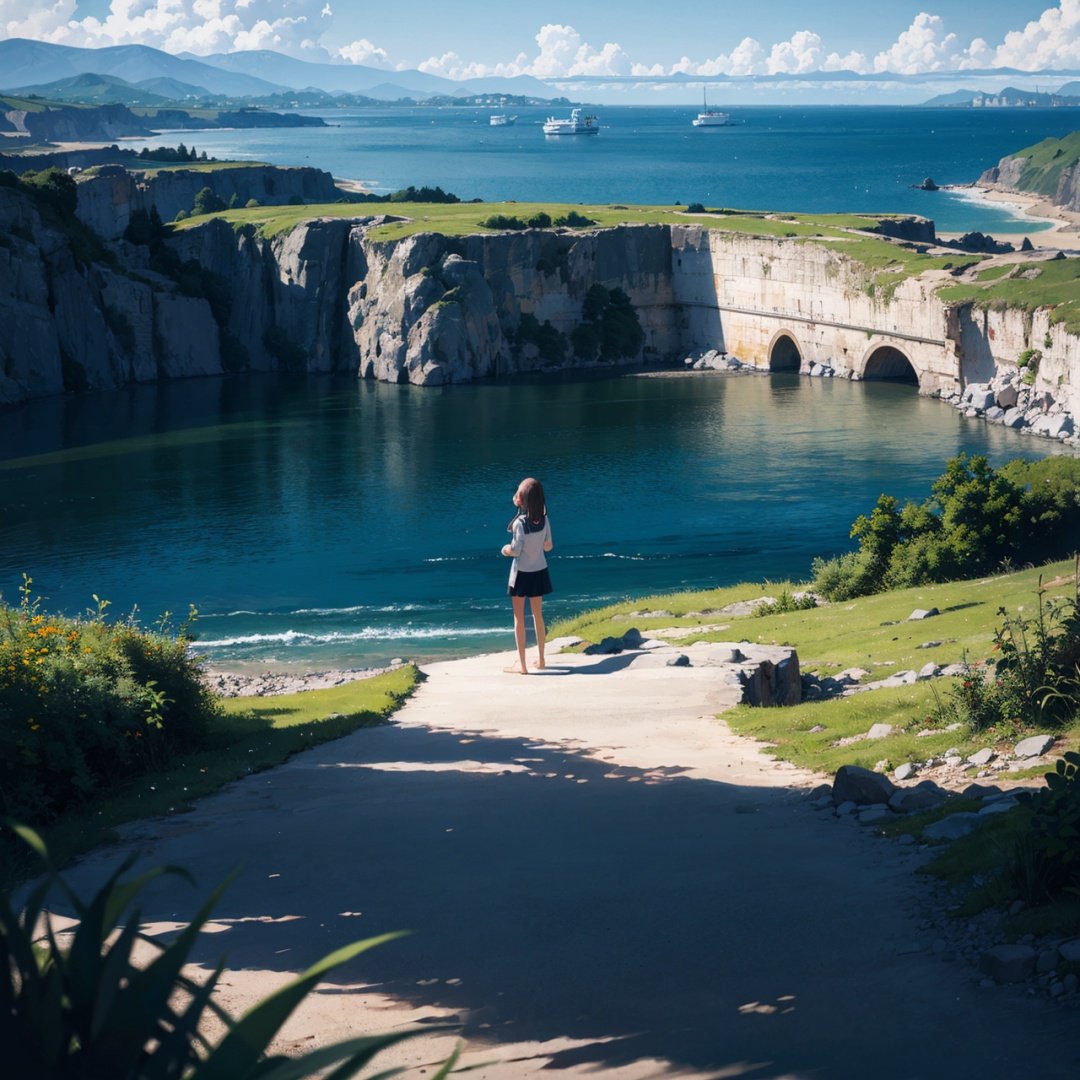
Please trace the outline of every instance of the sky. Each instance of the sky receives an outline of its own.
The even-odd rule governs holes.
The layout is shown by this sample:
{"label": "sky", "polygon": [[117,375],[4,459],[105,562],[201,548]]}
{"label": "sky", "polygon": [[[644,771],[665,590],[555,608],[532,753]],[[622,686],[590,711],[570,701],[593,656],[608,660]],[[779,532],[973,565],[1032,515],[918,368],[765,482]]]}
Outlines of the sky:
{"label": "sky", "polygon": [[1012,66],[1034,74],[1054,70],[1080,71],[1080,0],[914,0],[833,0],[825,5],[789,0],[746,2],[686,0],[671,6],[627,0],[597,0],[519,5],[481,0],[408,0],[404,5],[347,0],[0,0],[0,37],[27,37],[80,46],[138,43],[195,55],[251,49],[273,49],[320,62],[355,63],[392,70],[414,68],[452,78],[529,74],[548,80],[619,76],[659,79],[677,73],[702,76],[787,77],[842,70],[877,76],[886,85],[890,75],[925,76],[928,84],[945,73]]}

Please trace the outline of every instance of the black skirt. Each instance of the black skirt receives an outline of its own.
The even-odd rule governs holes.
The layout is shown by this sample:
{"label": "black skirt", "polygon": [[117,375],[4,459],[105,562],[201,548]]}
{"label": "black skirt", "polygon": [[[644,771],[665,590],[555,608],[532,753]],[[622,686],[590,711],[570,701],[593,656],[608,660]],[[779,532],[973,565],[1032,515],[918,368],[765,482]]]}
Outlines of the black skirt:
{"label": "black skirt", "polygon": [[541,570],[530,572],[518,571],[514,586],[508,586],[507,596],[530,597],[543,596],[552,592],[553,588],[547,567]]}

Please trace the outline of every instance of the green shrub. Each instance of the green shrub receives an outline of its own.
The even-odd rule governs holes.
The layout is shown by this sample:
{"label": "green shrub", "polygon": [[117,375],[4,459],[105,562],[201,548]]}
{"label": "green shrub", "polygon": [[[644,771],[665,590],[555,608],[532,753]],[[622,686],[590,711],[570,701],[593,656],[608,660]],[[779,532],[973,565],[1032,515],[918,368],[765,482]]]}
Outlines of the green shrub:
{"label": "green shrub", "polygon": [[688,205],[686,212],[692,214],[702,214],[707,212],[705,206],[699,202],[695,202]]}
{"label": "green shrub", "polygon": [[571,210],[565,215],[554,218],[554,225],[559,227],[582,228],[595,225],[596,221],[585,216],[575,211]]}
{"label": "green shrub", "polygon": [[814,591],[833,601],[890,589],[973,576],[1019,561],[1036,563],[1062,557],[1074,550],[1080,531],[1080,459],[1054,458],[1034,463],[1014,461],[995,471],[984,457],[960,455],[947,463],[946,470],[932,485],[930,497],[921,503],[900,504],[894,497],[882,493],[870,515],[860,515],[853,524],[850,535],[859,542],[858,551],[830,559],[814,560]]}
{"label": "green shrub", "polygon": [[261,205],[258,199],[253,198],[249,198],[244,205],[246,209],[257,208]]}
{"label": "green shrub", "polygon": [[226,204],[210,186],[204,186],[195,196],[191,213],[195,216],[223,212],[226,208]]}
{"label": "green shrub", "polygon": [[105,601],[85,619],[44,614],[30,597],[30,578],[24,578],[22,603],[16,609],[0,602],[0,814],[45,822],[85,799],[95,790],[158,767],[185,749],[199,745],[218,714],[217,702],[201,681],[198,663],[187,654],[188,623],[173,635],[164,621],[157,631],[144,631],[131,622],[108,622]]}
{"label": "green shrub", "polygon": [[936,711],[939,722],[961,721],[973,732],[996,728],[1003,734],[1016,734],[1033,727],[1061,727],[1080,717],[1080,600],[1077,595],[1046,600],[1040,577],[1035,614],[1028,616],[1017,614],[1009,617],[1003,607],[997,613],[1003,620],[993,636],[993,652],[997,654],[996,664],[972,665]]}
{"label": "green shrub", "polygon": [[482,227],[495,230],[510,231],[520,231],[528,227],[527,223],[519,217],[510,215],[495,214],[477,223]]}
{"label": "green shrub", "polygon": [[529,228],[550,228],[552,225],[552,218],[546,211],[541,211],[528,219],[527,224]]}
{"label": "green shrub", "polygon": [[[352,943],[328,955],[237,1019],[210,1001],[225,969],[223,961],[199,984],[181,973],[228,880],[216,889],[204,905],[167,945],[140,930],[139,894],[149,883],[166,875],[191,881],[190,875],[176,868],[155,868],[125,879],[136,858],[126,860],[87,903],[81,900],[50,864],[44,843],[35,832],[17,825],[13,831],[43,860],[47,873],[16,916],[10,895],[0,894],[0,1039],[9,1076],[39,1080],[180,1080],[294,1080],[331,1074],[340,1080],[354,1076],[383,1050],[422,1033],[420,1028],[349,1039],[292,1058],[267,1054],[267,1048],[296,1007],[328,973],[371,948],[401,935],[391,934]],[[78,920],[69,945],[60,943],[44,907],[50,894],[59,892]],[[210,1012],[225,1025],[225,1034],[212,1045],[199,1029]],[[433,1073],[434,1080],[445,1080],[460,1051]],[[134,960],[135,947],[150,951],[150,959]]]}
{"label": "green shrub", "polygon": [[754,609],[754,615],[760,617],[803,610],[808,610],[817,607],[816,597],[810,593],[804,593],[796,597],[784,589],[776,600],[757,605]]}
{"label": "green shrub", "polygon": [[540,358],[549,366],[560,366],[565,363],[567,347],[566,337],[546,319],[542,324],[532,313],[524,313],[521,317],[516,335],[518,345],[532,344],[536,346]]}
{"label": "green shrub", "polygon": [[572,332],[571,339],[575,355],[584,360],[593,360],[597,357],[610,361],[637,357],[643,345],[645,337],[638,315],[626,293],[617,288],[610,290],[598,283],[591,286],[583,299],[582,310],[582,324]]}
{"label": "green shrub", "polygon": [[1021,794],[1026,816],[1025,826],[1017,840],[1008,873],[1021,899],[1033,904],[1051,901],[1066,891],[1080,897],[1080,752],[1066,752],[1056,764],[1055,771],[1046,774],[1047,788],[1038,792]]}

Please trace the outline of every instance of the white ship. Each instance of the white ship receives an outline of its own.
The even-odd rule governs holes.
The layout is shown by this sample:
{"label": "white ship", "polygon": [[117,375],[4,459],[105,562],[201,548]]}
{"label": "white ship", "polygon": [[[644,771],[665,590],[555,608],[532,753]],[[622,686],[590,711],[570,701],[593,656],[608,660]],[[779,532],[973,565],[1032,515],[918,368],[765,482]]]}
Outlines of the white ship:
{"label": "white ship", "polygon": [[729,114],[715,109],[711,109],[707,104],[707,100],[703,90],[703,111],[692,121],[692,125],[696,127],[701,127],[724,126],[729,124],[730,120]]}
{"label": "white ship", "polygon": [[492,114],[489,119],[490,126],[513,126],[517,119],[516,115],[511,116],[506,114]]}
{"label": "white ship", "polygon": [[581,108],[575,108],[568,119],[549,117],[543,125],[543,131],[545,135],[594,135],[598,133],[599,129],[594,116],[582,116]]}

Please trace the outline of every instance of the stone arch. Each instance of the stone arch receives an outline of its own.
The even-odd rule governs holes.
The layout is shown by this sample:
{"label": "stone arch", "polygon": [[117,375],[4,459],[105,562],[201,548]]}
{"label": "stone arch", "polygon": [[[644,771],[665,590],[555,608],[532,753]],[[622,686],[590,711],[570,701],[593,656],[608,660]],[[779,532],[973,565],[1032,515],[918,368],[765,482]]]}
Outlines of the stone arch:
{"label": "stone arch", "polygon": [[787,331],[780,331],[774,337],[769,347],[769,370],[773,372],[799,372],[802,361],[802,350],[793,335]]}
{"label": "stone arch", "polygon": [[914,366],[906,354],[896,347],[889,345],[879,345],[870,352],[863,365],[863,376],[864,380],[888,381],[915,386],[919,386],[919,378]]}

